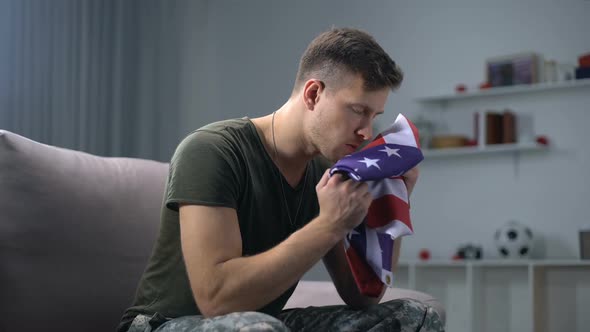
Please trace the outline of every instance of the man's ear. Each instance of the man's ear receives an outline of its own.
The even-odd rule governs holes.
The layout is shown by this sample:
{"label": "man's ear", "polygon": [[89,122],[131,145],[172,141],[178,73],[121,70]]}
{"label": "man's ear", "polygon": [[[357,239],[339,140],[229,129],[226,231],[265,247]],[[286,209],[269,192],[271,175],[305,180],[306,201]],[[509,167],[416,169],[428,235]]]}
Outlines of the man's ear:
{"label": "man's ear", "polygon": [[325,85],[322,81],[315,79],[309,79],[305,84],[303,90],[303,100],[306,106],[309,110],[313,110],[319,101],[321,96],[325,89]]}

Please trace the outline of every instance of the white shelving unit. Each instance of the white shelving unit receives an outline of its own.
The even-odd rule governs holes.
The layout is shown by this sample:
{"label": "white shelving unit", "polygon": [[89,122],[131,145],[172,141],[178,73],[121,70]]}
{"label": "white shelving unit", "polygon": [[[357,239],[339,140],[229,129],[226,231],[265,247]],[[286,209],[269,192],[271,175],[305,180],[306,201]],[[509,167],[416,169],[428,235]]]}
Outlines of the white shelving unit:
{"label": "white shelving unit", "polygon": [[422,151],[425,158],[440,158],[456,156],[480,154],[511,153],[539,151],[545,151],[548,147],[544,145],[533,143],[516,143],[514,144],[502,144],[490,145],[483,147],[475,146],[438,149],[423,149]]}
{"label": "white shelving unit", "polygon": [[[429,111],[444,111],[449,109],[449,104],[459,103],[463,101],[489,97],[500,98],[504,96],[535,93],[543,92],[553,90],[560,90],[584,88],[586,89],[590,88],[590,79],[583,79],[558,82],[551,82],[503,87],[493,88],[472,92],[468,92],[430,96],[416,98],[416,101],[426,106]],[[501,144],[471,147],[464,147],[440,149],[424,149],[423,152],[426,158],[442,158],[454,156],[463,156],[480,154],[513,153],[540,151],[546,151],[548,147],[531,142],[527,143],[505,144]]]}
{"label": "white shelving unit", "polygon": [[407,261],[399,263],[396,273],[396,287],[405,287],[429,293],[441,301],[447,310],[447,331],[476,331],[480,332],[495,331],[532,331],[536,332],[579,331],[586,331],[590,325],[590,261],[572,260],[475,260],[471,261]]}
{"label": "white shelving unit", "polygon": [[[396,272],[396,287],[415,289],[431,294],[440,300],[447,309],[447,331],[483,332],[494,331],[524,331],[533,332],[590,331],[590,261],[572,260],[522,260],[440,261],[408,261],[400,263]],[[514,104],[521,105],[534,104],[534,93],[551,94],[554,99],[572,95],[572,91],[583,94],[590,94],[590,79],[550,83],[545,83],[496,88],[480,91],[419,97],[415,100],[431,115],[439,116],[439,122],[454,116],[453,122],[465,112],[498,108]],[[551,148],[531,142],[522,143],[504,144],[429,150],[423,149],[425,160],[436,160],[458,156],[464,158],[483,155],[513,154],[516,166],[521,154],[547,151]],[[470,121],[463,121],[460,125],[469,125]],[[512,109],[517,115],[520,109]]]}
{"label": "white shelving unit", "polygon": [[590,79],[582,79],[578,80],[573,80],[558,82],[549,82],[533,84],[527,84],[504,87],[498,87],[472,92],[468,92],[421,97],[416,98],[417,101],[423,103],[437,103],[461,100],[485,97],[500,96],[504,96],[516,94],[522,94],[542,92],[550,90],[569,89],[590,87]]}

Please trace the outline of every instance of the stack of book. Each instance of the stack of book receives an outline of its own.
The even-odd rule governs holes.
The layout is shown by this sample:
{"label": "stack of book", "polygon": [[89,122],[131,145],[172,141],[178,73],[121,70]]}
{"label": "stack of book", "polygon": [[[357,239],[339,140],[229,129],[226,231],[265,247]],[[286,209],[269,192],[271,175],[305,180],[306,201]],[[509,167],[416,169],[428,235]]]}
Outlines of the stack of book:
{"label": "stack of book", "polygon": [[482,146],[494,144],[513,144],[523,140],[527,136],[532,137],[532,118],[525,115],[519,115],[517,120],[517,115],[510,110],[498,111],[489,110],[474,113],[474,138],[478,146]]}

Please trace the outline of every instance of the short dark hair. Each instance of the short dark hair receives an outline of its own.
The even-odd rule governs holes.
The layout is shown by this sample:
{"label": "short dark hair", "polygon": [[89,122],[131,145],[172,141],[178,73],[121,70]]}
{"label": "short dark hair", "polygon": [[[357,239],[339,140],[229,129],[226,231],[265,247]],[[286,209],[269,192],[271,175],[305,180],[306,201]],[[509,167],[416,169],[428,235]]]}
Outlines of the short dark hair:
{"label": "short dark hair", "polygon": [[319,79],[326,80],[337,77],[342,73],[360,74],[364,81],[366,91],[373,91],[388,87],[393,90],[399,87],[403,79],[403,72],[371,35],[361,30],[349,28],[333,28],[316,37],[308,46],[301,58],[295,83],[294,90],[298,90],[307,80],[315,76]]}

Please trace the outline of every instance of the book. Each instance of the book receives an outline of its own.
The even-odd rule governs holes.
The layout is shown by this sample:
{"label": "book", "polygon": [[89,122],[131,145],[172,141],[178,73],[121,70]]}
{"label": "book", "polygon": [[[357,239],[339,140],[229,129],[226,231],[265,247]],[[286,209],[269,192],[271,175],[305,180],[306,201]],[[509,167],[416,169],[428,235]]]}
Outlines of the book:
{"label": "book", "polygon": [[516,124],[516,132],[517,136],[516,141],[520,143],[529,143],[535,141],[534,126],[533,115],[529,113],[519,113]]}
{"label": "book", "polygon": [[486,133],[485,138],[486,136],[485,144],[489,145],[492,144],[502,144],[503,130],[502,123],[503,125],[502,117],[504,116],[500,113],[497,113],[492,111],[488,111],[485,115],[485,122],[486,120],[485,127]]}
{"label": "book", "polygon": [[480,147],[484,147],[486,143],[486,117],[485,112],[481,111],[478,111],[474,113],[474,139],[476,143],[476,145]]}
{"label": "book", "polygon": [[513,112],[509,110],[505,110],[502,114],[502,138],[501,143],[505,144],[516,143],[516,117]]}
{"label": "book", "polygon": [[532,136],[532,118],[527,114],[523,115],[524,120],[520,121],[520,115],[517,116],[512,110],[507,109],[502,112],[492,110],[482,111],[478,111],[474,113],[474,139],[478,147],[483,147],[492,144],[512,144],[521,141],[526,141],[521,136],[525,135]]}

